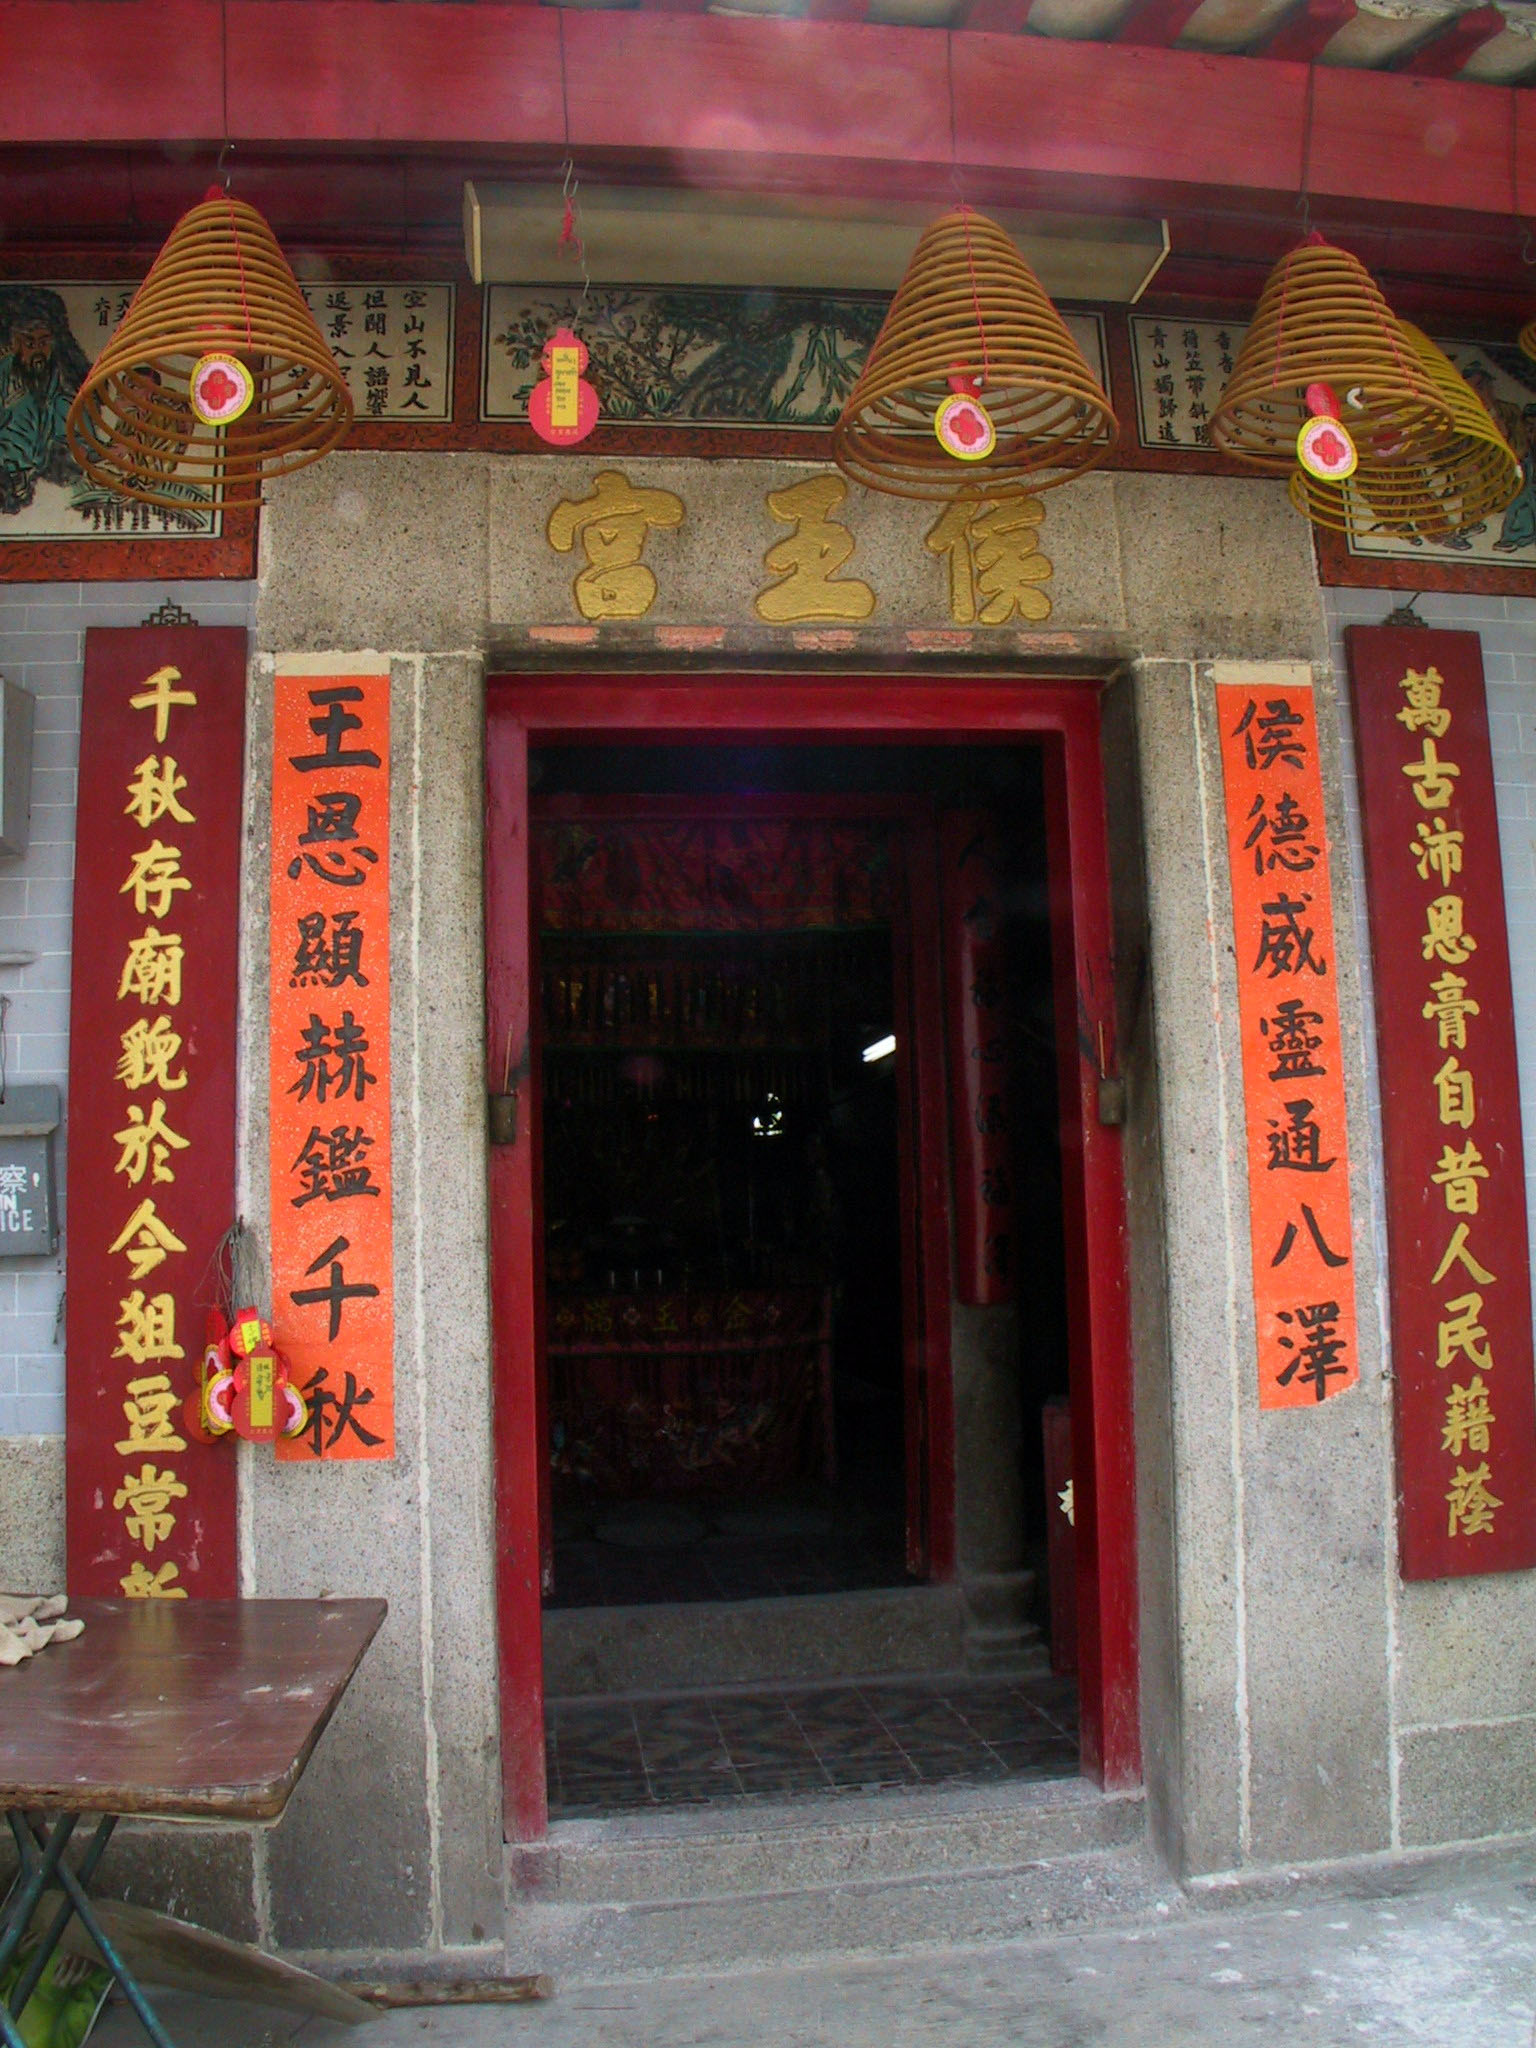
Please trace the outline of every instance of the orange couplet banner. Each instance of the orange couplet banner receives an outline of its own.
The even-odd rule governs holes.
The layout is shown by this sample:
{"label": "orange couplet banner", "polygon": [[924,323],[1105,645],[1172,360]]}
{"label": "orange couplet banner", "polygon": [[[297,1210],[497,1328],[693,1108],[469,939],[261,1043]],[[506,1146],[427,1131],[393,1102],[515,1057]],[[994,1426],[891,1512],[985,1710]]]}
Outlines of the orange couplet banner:
{"label": "orange couplet banner", "polygon": [[282,1459],[388,1459],[394,1455],[389,898],[389,681],[387,669],[321,675],[299,662],[276,675],[270,935],[270,1177],[274,1331],[309,1410],[306,1428],[276,1447]]}
{"label": "orange couplet banner", "polygon": [[1332,896],[1313,695],[1309,684],[1223,683],[1217,689],[1232,890],[1245,1102],[1260,1407],[1274,1409],[1317,1404],[1353,1386],[1358,1378],[1355,1273]]}

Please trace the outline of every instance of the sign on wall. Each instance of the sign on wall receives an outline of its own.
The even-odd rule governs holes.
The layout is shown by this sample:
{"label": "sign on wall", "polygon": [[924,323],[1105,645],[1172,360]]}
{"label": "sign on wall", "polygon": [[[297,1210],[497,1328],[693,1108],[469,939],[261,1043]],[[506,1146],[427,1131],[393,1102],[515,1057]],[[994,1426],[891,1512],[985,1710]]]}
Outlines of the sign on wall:
{"label": "sign on wall", "polygon": [[1209,425],[1246,332],[1246,323],[1131,315],[1129,325],[1139,439],[1145,448],[1211,450]]}
{"label": "sign on wall", "polygon": [[[485,295],[481,419],[526,422],[529,395],[541,376],[542,349],[557,327],[574,327],[590,351],[589,377],[600,393],[605,421],[662,427],[684,424],[730,428],[828,429],[833,426],[874,342],[889,302],[881,295],[833,295],[802,291],[598,286],[582,297],[561,286],[491,285]],[[1104,328],[1098,314],[1068,313],[1065,321],[1101,383],[1107,378]]]}
{"label": "sign on wall", "polygon": [[240,628],[88,629],[85,645],[75,882],[68,1139],[67,1523],[69,1587],[75,1595],[149,1597],[235,1595],[235,1464],[231,1445],[198,1441],[182,1405],[196,1384],[208,1310],[219,1302],[219,1245],[233,1220],[238,899],[247,635]]}
{"label": "sign on wall", "polygon": [[375,660],[328,674],[300,660],[278,668],[275,700],[270,923],[270,1184],[274,1331],[310,1413],[303,1433],[276,1446],[279,1459],[388,1459],[394,1455],[389,882],[389,668]]}
{"label": "sign on wall", "polygon": [[[0,283],[0,542],[127,541],[185,545],[216,538],[228,523],[204,486],[177,484],[185,500],[178,506],[149,506],[119,495],[81,474],[66,444],[65,423],[76,392],[126,310],[136,288],[132,281],[9,281]],[[362,422],[439,422],[451,419],[454,288],[447,284],[350,281],[304,285],[302,291],[336,356]],[[169,575],[209,573],[207,561],[189,562],[184,570],[173,556],[158,571]]]}
{"label": "sign on wall", "polygon": [[1354,1247],[1332,893],[1313,690],[1304,676],[1278,683],[1219,683],[1216,693],[1225,794],[1239,1001],[1260,1407],[1272,1410],[1318,1404],[1356,1385],[1358,1373]]}
{"label": "sign on wall", "polygon": [[446,284],[373,282],[338,281],[302,285],[303,294],[334,355],[349,388],[358,421],[444,421],[452,418],[452,367],[454,288]]}
{"label": "sign on wall", "polygon": [[1403,1576],[1423,1580],[1536,1565],[1536,1421],[1526,1196],[1507,928],[1480,643],[1476,633],[1393,627],[1352,627],[1347,634],[1359,753],[1381,1087]]}

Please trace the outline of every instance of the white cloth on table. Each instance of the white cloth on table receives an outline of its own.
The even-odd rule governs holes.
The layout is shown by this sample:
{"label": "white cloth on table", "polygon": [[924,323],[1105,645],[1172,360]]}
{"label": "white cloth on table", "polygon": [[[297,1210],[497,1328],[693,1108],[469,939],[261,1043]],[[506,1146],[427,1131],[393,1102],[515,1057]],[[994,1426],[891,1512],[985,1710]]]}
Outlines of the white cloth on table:
{"label": "white cloth on table", "polygon": [[72,1640],[83,1631],[84,1621],[77,1618],[66,1619],[67,1595],[27,1595],[0,1593],[0,1666],[15,1666],[52,1642]]}

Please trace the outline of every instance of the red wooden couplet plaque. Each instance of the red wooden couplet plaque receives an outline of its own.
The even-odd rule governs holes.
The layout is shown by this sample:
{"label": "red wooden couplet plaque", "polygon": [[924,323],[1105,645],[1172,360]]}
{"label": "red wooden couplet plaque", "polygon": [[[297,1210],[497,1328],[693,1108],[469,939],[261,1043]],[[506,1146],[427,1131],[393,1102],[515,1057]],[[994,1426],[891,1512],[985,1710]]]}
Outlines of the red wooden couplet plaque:
{"label": "red wooden couplet plaque", "polygon": [[1358,738],[1383,1116],[1402,1571],[1409,1580],[1528,1568],[1536,1561],[1536,1420],[1525,1186],[1507,932],[1480,644],[1476,633],[1354,626],[1347,635]]}
{"label": "red wooden couplet plaque", "polygon": [[239,628],[92,629],[86,633],[74,907],[68,1126],[67,1487],[68,1588],[73,1596],[230,1597],[236,1593],[234,1445],[196,1441],[186,1426],[182,1404],[197,1382],[208,1306],[217,1299],[216,1252],[234,1214],[237,955],[246,636]]}

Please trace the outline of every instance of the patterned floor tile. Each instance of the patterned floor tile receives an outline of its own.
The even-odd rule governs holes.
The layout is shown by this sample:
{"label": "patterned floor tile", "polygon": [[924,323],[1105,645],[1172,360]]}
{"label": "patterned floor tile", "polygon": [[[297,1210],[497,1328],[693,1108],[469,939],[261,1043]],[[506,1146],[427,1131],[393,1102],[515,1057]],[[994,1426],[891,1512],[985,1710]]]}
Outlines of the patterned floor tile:
{"label": "patterned floor tile", "polygon": [[822,1762],[834,1788],[872,1790],[899,1787],[917,1782],[918,1774],[912,1765],[897,1752],[892,1758],[855,1757],[847,1758],[823,1758]]}
{"label": "patterned floor tile", "polygon": [[952,1676],[885,1685],[779,1688],[667,1699],[552,1702],[549,1710],[551,1811],[557,1816],[756,1798],[780,1798],[835,1790],[846,1795],[910,1784],[975,1784],[1076,1776],[1075,1687],[1063,1679],[973,1680]]}
{"label": "patterned floor tile", "polygon": [[786,1764],[738,1768],[736,1774],[743,1796],[772,1798],[829,1790],[833,1782],[824,1768],[812,1758],[800,1765]]}

